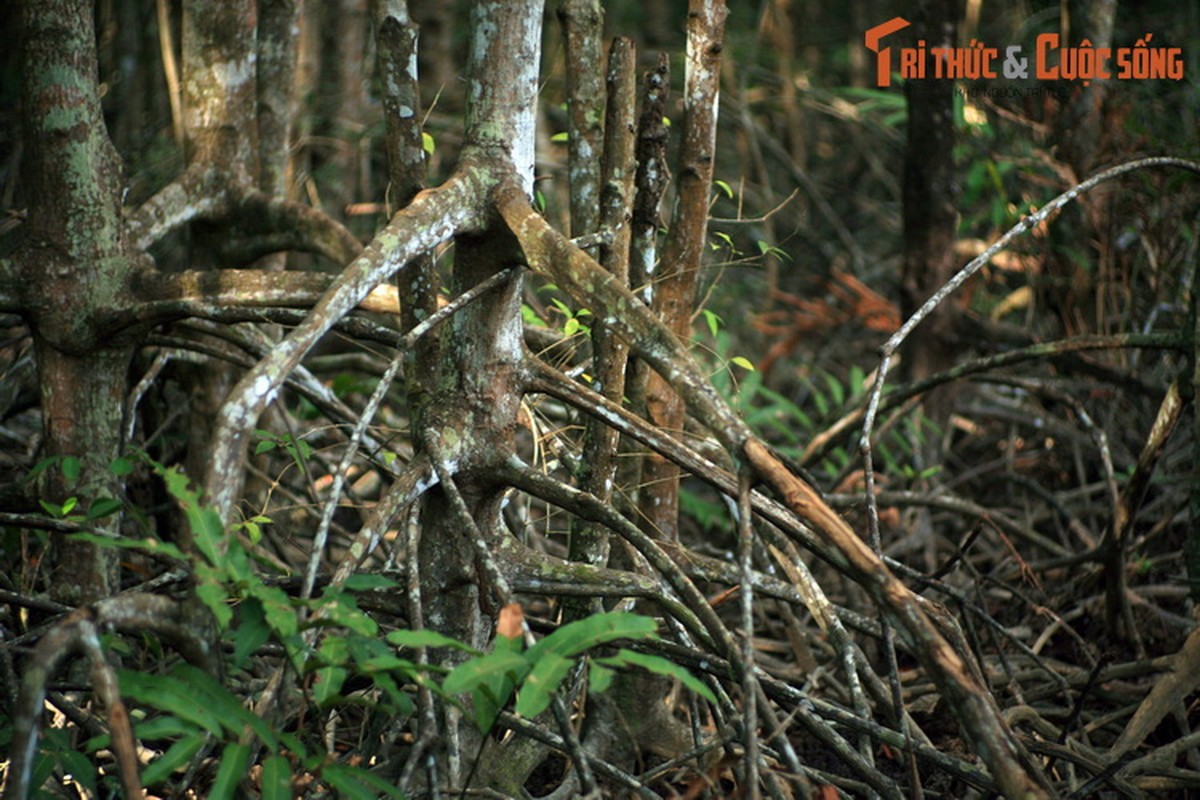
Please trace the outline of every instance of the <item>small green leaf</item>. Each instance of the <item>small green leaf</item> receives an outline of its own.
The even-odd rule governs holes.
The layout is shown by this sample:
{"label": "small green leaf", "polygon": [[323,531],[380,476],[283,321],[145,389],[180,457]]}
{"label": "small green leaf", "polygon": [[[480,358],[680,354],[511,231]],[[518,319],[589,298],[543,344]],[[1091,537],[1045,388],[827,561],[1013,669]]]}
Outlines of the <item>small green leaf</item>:
{"label": "small green leaf", "polygon": [[63,456],[52,456],[40,460],[31,468],[25,478],[25,482],[32,482],[43,472],[61,462]]}
{"label": "small green leaf", "polygon": [[677,679],[692,691],[711,702],[716,702],[716,698],[705,683],[690,673],[687,669],[664,658],[654,655],[639,653],[622,648],[613,659],[601,659],[605,664],[614,665],[630,665],[639,667],[653,673]]}
{"label": "small green leaf", "polygon": [[262,800],[292,800],[293,796],[291,767],[287,759],[279,755],[271,755],[263,760],[260,779]]}
{"label": "small green leaf", "polygon": [[569,674],[574,663],[574,660],[552,653],[540,657],[520,685],[515,712],[527,718],[534,718],[549,706],[552,696],[562,682]]}
{"label": "small green leaf", "polygon": [[240,669],[254,652],[269,640],[272,632],[266,622],[261,601],[257,598],[249,597],[239,605],[239,622],[234,639],[234,649],[231,663],[232,669]]}
{"label": "small green leaf", "polygon": [[563,336],[572,336],[580,331],[581,325],[578,319],[574,317],[570,317],[565,323],[562,330]]}
{"label": "small green leaf", "polygon": [[844,403],[845,397],[844,386],[832,375],[826,374],[826,382],[830,390],[835,406],[840,406]]}
{"label": "small green leaf", "polygon": [[111,462],[109,466],[109,470],[112,475],[120,477],[131,474],[134,468],[134,463],[132,459],[125,457],[119,457]]}
{"label": "small green leaf", "polygon": [[429,133],[422,131],[422,142],[423,150],[430,156],[434,155],[436,144],[434,137]]}
{"label": "small green leaf", "polygon": [[313,689],[315,699],[320,706],[324,707],[340,699],[340,692],[349,672],[343,667],[330,666],[321,668],[316,671],[316,679]]}
{"label": "small green leaf", "polygon": [[213,711],[209,703],[203,701],[201,694],[188,689],[177,680],[165,675],[153,675],[119,668],[117,674],[122,695],[176,716],[201,728],[214,736],[220,735],[222,725],[219,715]]}
{"label": "small green leaf", "polygon": [[359,609],[353,595],[342,592],[329,592],[314,603],[314,607],[321,609],[323,617],[322,624],[347,628],[354,632],[367,637],[375,637],[378,633],[378,623]]}
{"label": "small green leaf", "polygon": [[589,661],[589,676],[588,681],[590,690],[602,693],[610,687],[615,676],[615,671],[596,660]]}
{"label": "small green leaf", "polygon": [[755,369],[754,364],[744,357],[740,356],[736,356],[730,359],[730,363],[754,373]]}
{"label": "small green leaf", "polygon": [[653,638],[658,625],[651,617],[625,612],[607,612],[593,615],[562,626],[529,649],[525,656],[530,664],[535,664],[546,655],[553,654],[569,657],[582,653],[591,648],[616,639],[640,639]]}
{"label": "small green leaf", "polygon": [[60,465],[63,477],[68,483],[73,484],[78,481],[81,471],[82,465],[80,459],[74,456],[64,456]]}
{"label": "small green leaf", "polygon": [[565,143],[569,141],[569,132],[565,131],[552,135],[550,141],[554,143]]}
{"label": "small green leaf", "polygon": [[400,584],[396,581],[383,575],[358,573],[350,575],[343,585],[346,590],[355,592],[383,589],[399,588]]}
{"label": "small green leaf", "polygon": [[863,393],[865,388],[865,374],[862,368],[854,364],[850,369],[848,377],[852,396],[857,396]]}
{"label": "small green leaf", "polygon": [[224,587],[217,581],[207,576],[201,576],[201,580],[197,584],[195,591],[197,596],[209,609],[213,614],[220,628],[225,629],[232,620],[232,611],[228,604],[228,595]]}
{"label": "small green leaf", "polygon": [[251,752],[251,745],[233,742],[226,745],[222,753],[216,777],[207,794],[208,800],[227,800],[234,797],[238,787],[239,782],[244,775]]}
{"label": "small green leaf", "polygon": [[459,694],[471,691],[494,676],[512,673],[522,678],[531,666],[521,654],[503,651],[487,654],[467,661],[454,668],[443,682],[443,689],[449,694]]}
{"label": "small green leaf", "polygon": [[398,630],[390,633],[386,636],[386,641],[394,646],[415,648],[422,647],[448,647],[479,655],[479,651],[442,634],[429,630]]}
{"label": "small green leaf", "polygon": [[723,322],[722,318],[714,312],[708,309],[701,309],[711,335],[715,338],[718,334],[720,326]]}
{"label": "small green leaf", "polygon": [[193,761],[207,741],[207,734],[202,731],[195,731],[174,742],[161,757],[155,760],[143,770],[141,777],[143,784],[148,787],[159,783],[168,778],[172,773]]}
{"label": "small green leaf", "polygon": [[96,520],[110,515],[120,511],[123,505],[120,501],[110,497],[96,499],[90,506],[86,515],[88,520]]}
{"label": "small green leaf", "polygon": [[403,793],[393,785],[362,769],[334,764],[321,768],[321,777],[342,796],[351,800],[377,800],[381,796],[392,798],[403,798]]}
{"label": "small green leaf", "polygon": [[734,198],[734,193],[731,187],[727,182],[718,179],[714,179],[713,184],[725,194],[727,198],[732,199]]}
{"label": "small green leaf", "polygon": [[175,545],[150,538],[141,539],[117,538],[81,532],[70,534],[72,540],[87,542],[99,546],[127,549],[138,550],[184,561],[187,557]]}
{"label": "small green leaf", "polygon": [[96,771],[95,766],[88,757],[79,751],[68,749],[62,749],[57,752],[57,756],[64,771],[70,775],[72,779],[94,794],[97,790]]}

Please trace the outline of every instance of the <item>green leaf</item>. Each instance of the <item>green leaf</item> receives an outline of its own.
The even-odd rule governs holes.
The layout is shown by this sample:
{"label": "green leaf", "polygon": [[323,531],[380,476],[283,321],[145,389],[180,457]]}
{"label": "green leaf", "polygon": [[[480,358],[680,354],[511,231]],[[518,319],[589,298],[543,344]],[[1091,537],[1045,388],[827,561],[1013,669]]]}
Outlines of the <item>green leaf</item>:
{"label": "green leaf", "polygon": [[283,589],[277,586],[268,586],[259,582],[247,587],[247,594],[258,599],[262,603],[265,619],[272,630],[283,640],[293,636],[298,633],[299,625],[291,600]]}
{"label": "green leaf", "polygon": [[752,362],[742,356],[736,356],[730,359],[730,363],[738,366],[751,372],[755,372],[755,368]]}
{"label": "green leaf", "polygon": [[31,468],[25,477],[25,482],[31,483],[46,470],[60,463],[63,457],[61,456],[51,456],[40,460]]}
{"label": "green leaf", "polygon": [[434,155],[436,144],[434,137],[429,133],[422,131],[422,146],[424,151],[430,156]]}
{"label": "green leaf", "polygon": [[404,794],[392,784],[362,769],[349,767],[343,765],[331,764],[321,769],[321,776],[334,789],[342,795],[353,800],[377,800],[381,796],[391,798],[403,798]]}
{"label": "green leaf", "polygon": [[348,675],[348,670],[342,667],[331,666],[319,668],[316,672],[316,680],[313,688],[315,699],[320,706],[324,707],[340,699],[340,692]]}
{"label": "green leaf", "polygon": [[271,755],[263,760],[260,779],[261,787],[261,800],[292,800],[293,796],[291,767],[287,759],[279,755]]}
{"label": "green leaf", "polygon": [[522,716],[529,718],[535,717],[548,707],[552,696],[562,682],[570,674],[574,660],[552,653],[540,657],[520,685],[515,711]]}
{"label": "green leaf", "polygon": [[593,660],[589,662],[589,674],[588,681],[590,690],[602,693],[606,691],[611,685],[616,673],[613,669],[603,664],[598,660]]}
{"label": "green leaf", "polygon": [[[392,704],[391,717],[410,717],[414,712],[416,707],[411,697],[404,692],[388,672],[366,670],[370,675],[375,685],[380,688]],[[416,670],[413,664],[414,671],[407,671],[410,676]]]}
{"label": "green leaf", "polygon": [[181,560],[186,560],[186,556],[175,545],[150,538],[143,539],[117,538],[84,532],[69,534],[71,540],[90,543],[99,546],[123,549],[137,550]]}
{"label": "green leaf", "polygon": [[718,334],[720,326],[723,321],[720,316],[708,309],[701,309],[711,335],[715,338]]}
{"label": "green leaf", "polygon": [[262,525],[271,524],[273,521],[270,517],[260,514],[237,523],[234,527],[245,531],[252,546],[257,546],[263,537]]}
{"label": "green leaf", "polygon": [[50,516],[54,518],[61,518],[64,514],[60,505],[40,499],[38,501],[42,509]]}
{"label": "green leaf", "polygon": [[591,648],[616,639],[645,639],[654,637],[658,625],[651,617],[625,612],[607,612],[593,615],[562,626],[530,648],[524,656],[530,664],[535,664],[542,658],[552,654],[568,657],[579,654]]}
{"label": "green leaf", "polygon": [[97,520],[115,513],[121,510],[123,506],[122,502],[114,498],[108,497],[97,499],[90,505],[86,516],[88,520]]}
{"label": "green leaf", "polygon": [[352,595],[342,592],[333,592],[320,598],[314,605],[322,610],[323,616],[322,624],[344,627],[364,636],[373,637],[378,634],[378,624],[370,617],[358,608],[356,600]]}
{"label": "green leaf", "polygon": [[734,199],[734,193],[731,187],[727,182],[718,179],[714,179],[713,184],[724,193],[728,199]]}
{"label": "green leaf", "polygon": [[234,797],[237,790],[239,781],[244,777],[251,752],[251,746],[247,744],[233,742],[226,745],[222,753],[217,773],[207,795],[207,800],[227,800]]}
{"label": "green leaf", "polygon": [[241,737],[246,728],[254,732],[269,750],[274,751],[279,750],[279,738],[275,731],[260,717],[244,706],[239,698],[213,677],[200,669],[187,664],[180,664],[173,668],[170,675],[178,680],[185,690],[198,694],[204,703],[218,715],[222,724],[232,736]]}
{"label": "green leaf", "polygon": [[551,136],[550,141],[556,143],[565,143],[569,141],[569,132],[564,131],[555,134]]}
{"label": "green leaf", "polygon": [[835,406],[840,406],[844,403],[845,397],[844,387],[833,375],[827,374],[825,377]]}
{"label": "green leaf", "polygon": [[580,331],[581,325],[578,319],[572,316],[571,318],[567,319],[563,327],[562,332],[564,336],[571,336]]}
{"label": "green leaf", "polygon": [[434,631],[427,630],[399,630],[389,633],[386,637],[387,642],[398,647],[408,647],[412,648],[427,647],[447,647],[456,649],[476,655],[480,655],[478,651],[454,639]]}
{"label": "green leaf", "polygon": [[376,574],[351,574],[343,585],[346,590],[357,592],[384,589],[398,588],[401,584],[390,578]]}
{"label": "green leaf", "polygon": [[601,659],[606,664],[610,664],[614,661],[621,665],[629,665],[636,666],[656,674],[677,679],[693,692],[712,702],[716,702],[715,696],[706,684],[682,666],[658,656],[640,653],[625,649],[621,649],[613,659]]}
{"label": "green leaf", "polygon": [[196,547],[213,566],[220,566],[224,560],[221,553],[224,543],[224,530],[219,516],[215,510],[200,503],[199,491],[192,488],[186,475],[177,469],[169,469],[160,464],[152,462],[155,472],[163,479],[169,493],[177,500],[187,519]]}
{"label": "green leaf", "polygon": [[73,484],[77,482],[80,476],[82,465],[80,459],[74,456],[63,456],[60,466],[63,477],[69,484]]}
{"label": "green leaf", "polygon": [[166,752],[143,770],[141,778],[144,786],[150,787],[166,779],[177,770],[192,762],[205,744],[207,739],[206,733],[202,731],[195,731],[177,740]]}
{"label": "green leaf", "polygon": [[121,694],[136,701],[174,715],[203,729],[214,736],[220,736],[222,725],[220,717],[204,699],[201,694],[182,684],[177,680],[167,675],[152,675],[119,668],[117,672]]}
{"label": "green leaf", "polygon": [[110,462],[108,469],[111,474],[118,477],[126,476],[132,473],[134,468],[134,463],[132,459],[125,457],[120,457]]}
{"label": "green leaf", "polygon": [[862,394],[865,389],[865,383],[866,377],[863,369],[856,365],[852,365],[849,371],[849,380],[852,396],[857,396]]}
{"label": "green leaf", "polygon": [[233,640],[233,656],[229,666],[234,669],[241,669],[252,655],[271,638],[271,629],[266,623],[266,617],[263,613],[263,603],[256,597],[247,597],[238,608],[240,619]]}
{"label": "green leaf", "polygon": [[531,666],[521,654],[505,651],[491,653],[471,659],[455,667],[443,681],[443,690],[449,694],[459,694],[471,691],[497,675],[505,675],[511,673],[519,678],[524,676]]}
{"label": "green leaf", "polygon": [[197,570],[198,581],[195,589],[196,595],[209,609],[213,614],[221,630],[228,628],[234,614],[228,604],[229,595],[221,584],[212,574],[211,570]]}
{"label": "green leaf", "polygon": [[[194,731],[193,727],[174,717],[166,716],[155,718],[138,723],[134,728],[136,738],[140,741],[149,741],[173,739]],[[110,737],[106,736],[96,738],[105,740],[102,744],[98,744],[97,749],[109,746]]]}
{"label": "green leaf", "polygon": [[82,753],[68,748],[59,750],[56,755],[65,773],[69,773],[72,778],[94,794],[97,790],[96,769],[94,765],[88,757]]}

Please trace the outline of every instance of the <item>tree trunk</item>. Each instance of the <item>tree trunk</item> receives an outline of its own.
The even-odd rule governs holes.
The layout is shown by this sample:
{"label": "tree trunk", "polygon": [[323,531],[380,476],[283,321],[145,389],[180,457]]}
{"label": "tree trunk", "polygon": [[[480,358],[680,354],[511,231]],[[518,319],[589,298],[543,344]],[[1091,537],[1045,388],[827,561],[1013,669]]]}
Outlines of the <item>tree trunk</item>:
{"label": "tree trunk", "polygon": [[[43,405],[44,457],[77,457],[82,464],[79,485],[72,485],[59,470],[46,470],[40,498],[59,505],[74,495],[82,508],[103,496],[120,496],[120,488],[108,465],[121,454],[126,381],[135,339],[109,339],[103,322],[118,303],[139,260],[122,235],[121,199],[124,186],[118,157],[107,136],[96,87],[97,68],[92,3],[86,0],[23,4],[23,23],[25,91],[22,116],[30,152],[23,174],[30,203],[27,235],[15,257],[22,303],[32,327]],[[115,551],[63,540],[51,544],[51,595],[71,605],[95,601],[117,590]],[[115,517],[100,525],[115,533]]]}
{"label": "tree trunk", "polygon": [[[957,266],[954,249],[958,216],[955,205],[957,196],[953,148],[955,139],[954,80],[926,79],[907,81],[908,119],[904,168],[903,201],[904,256],[902,282],[902,314],[907,318],[953,275]],[[958,350],[952,338],[957,305],[943,302],[927,319],[902,353],[905,379],[919,380],[942,371],[953,365]],[[957,46],[957,27],[961,14],[961,0],[930,0],[921,4],[913,36],[928,43],[928,49]],[[922,455],[927,464],[940,460],[940,441],[954,402],[954,388],[948,386],[933,390],[923,399],[922,410],[930,425],[920,434]]]}

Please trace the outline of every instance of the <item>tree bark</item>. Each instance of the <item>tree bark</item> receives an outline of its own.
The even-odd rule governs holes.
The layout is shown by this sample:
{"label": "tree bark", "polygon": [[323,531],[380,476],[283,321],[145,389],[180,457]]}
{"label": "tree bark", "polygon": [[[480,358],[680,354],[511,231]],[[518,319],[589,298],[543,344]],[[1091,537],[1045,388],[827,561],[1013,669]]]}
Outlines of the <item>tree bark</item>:
{"label": "tree bark", "polygon": [[[711,0],[690,0],[687,27],[687,68],[685,76],[684,116],[677,182],[677,204],[663,249],[660,272],[655,278],[652,306],[676,336],[689,342],[706,236],[709,203],[713,178],[721,56],[727,10],[724,3]],[[678,497],[680,473],[676,466],[653,452],[644,458],[638,500],[639,509],[647,531],[667,541],[678,541]],[[647,380],[645,398],[647,413],[655,424],[679,437],[683,432],[686,412],[684,402],[661,375],[654,373]]]}
{"label": "tree bark", "polygon": [[[25,86],[23,116],[29,153],[22,176],[30,202],[26,237],[13,260],[23,292],[19,299],[33,332],[43,407],[44,457],[76,457],[82,464],[78,486],[58,469],[45,470],[39,492],[44,501],[61,504],[74,495],[83,507],[104,496],[120,496],[120,483],[109,470],[109,464],[121,454],[126,378],[135,339],[110,337],[104,323],[121,301],[129,277],[141,261],[122,233],[121,199],[124,188],[119,159],[106,134],[96,83],[97,68],[92,3],[87,0],[57,0],[22,5]],[[61,602],[73,605],[97,600],[117,590],[115,551],[66,540],[51,543],[51,594]],[[101,526],[115,533],[115,517]]]}
{"label": "tree bark", "polygon": [[[954,247],[958,217],[955,205],[957,173],[953,161],[955,130],[953,80],[928,79],[907,81],[908,119],[904,167],[903,206],[904,256],[902,279],[902,314],[907,318],[955,273],[956,265]],[[957,306],[944,302],[929,317],[901,355],[905,380],[918,381],[952,366],[958,349],[952,339]],[[928,48],[957,46],[957,24],[961,16],[961,0],[928,0],[920,5],[920,13],[914,23],[914,36],[927,42]],[[953,384],[932,391],[923,399],[922,410],[933,426],[923,432],[921,453],[927,463],[938,463],[941,437],[954,401]]]}

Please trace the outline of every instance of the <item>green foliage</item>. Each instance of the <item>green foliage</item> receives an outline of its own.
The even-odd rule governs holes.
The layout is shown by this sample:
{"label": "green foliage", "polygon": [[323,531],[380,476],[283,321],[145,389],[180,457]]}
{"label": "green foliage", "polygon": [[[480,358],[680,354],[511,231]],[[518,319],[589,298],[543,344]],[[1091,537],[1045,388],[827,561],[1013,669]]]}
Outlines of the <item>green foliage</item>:
{"label": "green foliage", "polygon": [[[92,522],[109,516],[123,509],[123,502],[109,496],[100,496],[91,500],[83,513],[79,513],[83,499],[73,494],[60,503],[39,497],[38,502],[43,511],[52,518],[75,523]],[[26,475],[25,482],[31,484],[48,471],[55,469],[59,471],[66,487],[79,487],[84,476],[84,465],[78,457],[60,455],[44,458],[37,462]],[[107,468],[113,476],[125,476],[132,468],[129,459],[115,459]]]}
{"label": "green foliage", "polygon": [[591,312],[585,308],[575,310],[557,297],[550,297],[551,302],[564,318],[564,322],[561,330],[563,337],[570,337],[578,333],[589,334],[591,328],[582,322],[582,318],[591,316]]}
{"label": "green foliage", "polygon": [[[195,548],[191,554],[153,537],[116,539],[87,533],[76,536],[99,545],[131,549],[190,563],[197,596],[210,611],[230,653],[227,664],[233,675],[244,669],[269,641],[282,645],[316,708],[329,709],[349,704],[366,705],[392,720],[414,714],[413,686],[425,686],[443,696],[470,694],[475,722],[482,732],[491,728],[502,709],[512,703],[516,713],[530,718],[544,712],[578,663],[595,648],[621,641],[643,641],[655,638],[656,622],[645,616],[617,612],[595,615],[563,626],[526,649],[522,638],[499,636],[487,654],[435,632],[398,630],[381,637],[377,623],[359,608],[355,592],[397,588],[391,578],[361,574],[309,601],[293,598],[264,578],[251,549],[270,519],[262,515],[243,521],[227,532],[181,471],[138,455],[161,480],[183,513]],[[284,730],[256,715],[222,682],[194,666],[178,663],[165,672],[117,671],[121,694],[130,703],[135,737],[154,756],[142,771],[143,784],[151,788],[168,784],[207,753],[213,765],[205,774],[208,798],[234,798],[256,752],[264,751],[260,774],[263,798],[291,797],[295,779],[317,780],[344,798],[400,797],[395,789],[365,769],[336,762],[314,737]],[[60,730],[45,737],[37,774],[44,782],[56,771],[68,773],[87,791],[96,792],[103,781],[92,762],[97,753],[112,747],[108,735],[95,737],[78,750]],[[638,668],[671,677],[710,701],[714,698],[706,685],[681,667],[659,656],[622,649],[590,657],[587,672],[592,691],[608,689],[617,669]],[[470,655],[439,683],[437,670],[402,656],[405,650],[423,647],[448,648]],[[265,436],[260,444],[294,449],[293,459],[308,457],[299,441]],[[353,675],[367,687],[348,696],[345,685]],[[306,644],[305,629],[317,626],[321,631],[313,646]],[[109,638],[108,648],[124,643]]]}
{"label": "green foliage", "polygon": [[291,434],[278,435],[262,429],[255,431],[255,435],[259,440],[255,447],[255,454],[257,455],[269,452],[278,448],[283,448],[301,470],[305,471],[312,452],[311,445],[306,441]]}
{"label": "green foliage", "polygon": [[[379,639],[378,624],[359,608],[354,592],[396,587],[396,582],[382,576],[353,576],[341,587],[309,601],[297,600],[263,578],[251,548],[270,519],[260,515],[234,526],[249,540],[224,530],[217,513],[205,504],[182,472],[140,456],[163,481],[167,490],[183,512],[196,552],[189,554],[156,538],[116,539],[85,533],[74,536],[99,545],[138,550],[190,563],[195,578],[196,594],[213,615],[222,638],[233,645],[228,665],[234,671],[245,668],[258,649],[272,640],[283,646],[294,669],[312,684],[312,698],[321,708],[350,702],[341,691],[351,673],[370,677],[376,700],[368,701],[391,718],[411,714],[414,706],[405,686],[425,680],[420,670]],[[277,729],[245,708],[240,698],[207,673],[183,663],[165,673],[152,674],[128,670],[117,671],[122,695],[137,705],[135,734],[142,743],[161,754],[146,766],[141,779],[147,787],[169,780],[176,771],[191,764],[202,750],[220,747],[207,797],[235,797],[239,781],[245,776],[255,739],[274,755],[263,762],[263,797],[291,797],[293,776],[305,774],[317,777],[345,797],[399,797],[398,793],[361,768],[337,764],[324,749],[307,745],[297,736]],[[65,769],[95,783],[95,770],[87,758],[44,739],[44,770]],[[315,651],[304,644],[302,617],[326,632]],[[89,741],[86,751],[92,753],[109,746],[108,736]],[[294,448],[295,458],[308,455],[294,440],[278,444]]]}
{"label": "green foliage", "polygon": [[[594,615],[562,626],[525,651],[520,637],[497,636],[491,653],[479,653],[457,667],[445,678],[442,688],[448,694],[471,693],[474,701],[475,721],[481,733],[490,730],[500,712],[516,692],[515,712],[528,718],[546,711],[554,695],[580,658],[590,649],[618,640],[644,640],[654,638],[657,624],[650,618],[625,612],[609,612]],[[715,700],[708,687],[678,665],[656,656],[635,653],[622,649],[614,655],[590,660],[589,677],[593,690],[602,691],[610,685],[613,670],[633,666],[674,677],[705,698]]]}

